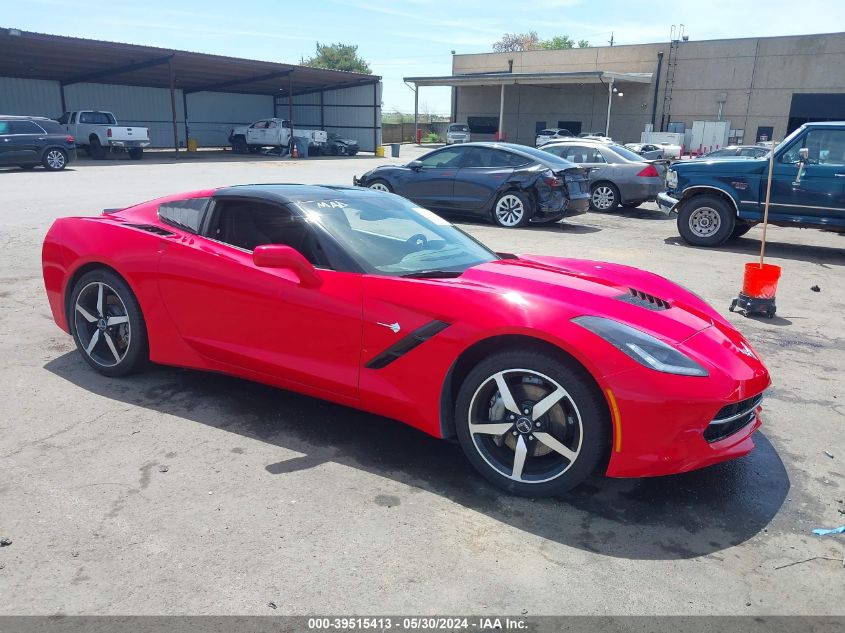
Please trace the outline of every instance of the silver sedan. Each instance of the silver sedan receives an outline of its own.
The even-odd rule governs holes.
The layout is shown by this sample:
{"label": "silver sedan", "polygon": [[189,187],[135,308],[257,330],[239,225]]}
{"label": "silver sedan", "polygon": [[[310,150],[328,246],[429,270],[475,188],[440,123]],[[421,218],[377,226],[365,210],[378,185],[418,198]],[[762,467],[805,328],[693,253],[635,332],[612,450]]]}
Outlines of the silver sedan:
{"label": "silver sedan", "polygon": [[589,177],[591,189],[591,209],[599,211],[610,211],[621,205],[624,208],[635,208],[644,202],[656,199],[657,194],[665,188],[664,178],[666,169],[663,163],[649,161],[621,145],[611,144],[583,139],[575,139],[550,143],[541,147],[543,151],[549,152],[579,165],[590,169]]}

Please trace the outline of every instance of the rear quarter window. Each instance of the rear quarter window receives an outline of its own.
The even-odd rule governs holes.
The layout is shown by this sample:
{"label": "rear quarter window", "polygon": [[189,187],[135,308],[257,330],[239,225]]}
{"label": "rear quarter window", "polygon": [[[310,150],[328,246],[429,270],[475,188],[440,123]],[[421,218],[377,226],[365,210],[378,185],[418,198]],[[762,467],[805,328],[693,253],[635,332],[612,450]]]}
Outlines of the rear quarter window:
{"label": "rear quarter window", "polygon": [[66,135],[67,133],[63,127],[56,122],[52,121],[38,121],[38,125],[42,128],[49,134],[57,134]]}
{"label": "rear quarter window", "polygon": [[194,233],[198,233],[209,198],[191,198],[193,199],[180,200],[164,203],[159,206],[158,211],[159,218],[166,223],[188,231]]}

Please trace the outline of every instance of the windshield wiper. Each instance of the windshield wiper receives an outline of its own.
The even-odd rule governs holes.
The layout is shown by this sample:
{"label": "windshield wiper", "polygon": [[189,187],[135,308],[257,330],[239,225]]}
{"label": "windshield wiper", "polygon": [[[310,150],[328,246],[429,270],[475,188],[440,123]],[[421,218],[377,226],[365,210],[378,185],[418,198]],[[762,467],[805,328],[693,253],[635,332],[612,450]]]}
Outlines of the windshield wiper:
{"label": "windshield wiper", "polygon": [[400,277],[411,278],[453,278],[462,275],[464,271],[429,270],[425,270],[423,271],[411,272],[400,275]]}

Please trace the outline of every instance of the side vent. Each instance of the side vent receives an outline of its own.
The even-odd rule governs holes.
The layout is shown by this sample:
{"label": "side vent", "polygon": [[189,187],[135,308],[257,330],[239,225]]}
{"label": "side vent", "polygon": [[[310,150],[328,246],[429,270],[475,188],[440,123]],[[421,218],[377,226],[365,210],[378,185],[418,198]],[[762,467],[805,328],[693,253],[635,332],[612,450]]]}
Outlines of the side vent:
{"label": "side vent", "polygon": [[660,311],[670,309],[671,305],[664,300],[633,288],[629,288],[629,293],[623,294],[616,298],[619,300],[633,305],[637,305],[653,311]]}
{"label": "side vent", "polygon": [[176,234],[163,228],[155,225],[145,224],[135,224],[127,223],[123,226],[127,226],[162,236],[172,236]]}

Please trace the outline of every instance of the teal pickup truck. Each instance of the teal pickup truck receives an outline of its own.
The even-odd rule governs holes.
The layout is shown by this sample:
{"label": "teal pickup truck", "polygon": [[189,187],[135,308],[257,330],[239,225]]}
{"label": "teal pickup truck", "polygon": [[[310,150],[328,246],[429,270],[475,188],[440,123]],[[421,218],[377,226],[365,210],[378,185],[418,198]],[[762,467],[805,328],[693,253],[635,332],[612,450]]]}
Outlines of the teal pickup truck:
{"label": "teal pickup truck", "polygon": [[[769,153],[759,158],[733,158],[701,159],[674,163],[667,173],[666,181],[668,190],[659,194],[657,200],[659,208],[666,213],[677,213],[678,231],[685,241],[696,246],[716,246],[744,234],[763,219],[769,163]],[[845,233],[845,122],[806,123],[775,147],[768,222],[775,225],[826,229]]]}

